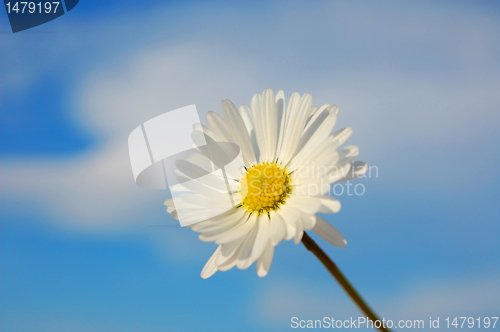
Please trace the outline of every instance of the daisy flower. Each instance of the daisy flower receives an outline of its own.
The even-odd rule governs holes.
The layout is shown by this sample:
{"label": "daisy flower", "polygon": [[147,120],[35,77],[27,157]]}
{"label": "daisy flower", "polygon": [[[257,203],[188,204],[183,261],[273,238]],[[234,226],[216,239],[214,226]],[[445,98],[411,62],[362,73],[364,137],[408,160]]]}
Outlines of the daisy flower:
{"label": "daisy flower", "polygon": [[[312,106],[312,97],[308,94],[293,93],[287,102],[283,90],[276,94],[270,89],[265,89],[262,94],[254,94],[249,106],[243,105],[238,108],[228,99],[221,101],[222,116],[210,111],[206,118],[208,126],[198,125],[197,130],[202,133],[211,144],[231,144],[238,147],[241,152],[238,164],[226,168],[225,180],[213,181],[216,177],[202,181],[198,180],[194,191],[202,193],[207,200],[187,199],[192,215],[208,209],[220,209],[207,219],[189,226],[198,233],[201,241],[214,242],[219,245],[202,270],[201,277],[208,278],[218,271],[226,271],[234,267],[245,270],[255,262],[258,276],[263,277],[267,274],[271,266],[275,247],[280,241],[293,239],[296,244],[301,241],[304,231],[312,230],[325,240],[338,247],[345,247],[346,241],[340,232],[317,214],[337,213],[341,207],[340,201],[328,194],[333,183],[350,180],[363,175],[367,168],[366,164],[355,160],[359,152],[356,146],[339,147],[352,135],[352,129],[345,128],[332,133],[338,114],[338,108],[334,105]],[[218,157],[201,150],[177,164],[179,175],[187,179],[195,179],[197,169],[209,173]],[[218,202],[225,189],[229,190],[233,206],[228,209]],[[179,207],[174,205],[175,200],[170,199],[165,202],[168,212],[177,220]]]}

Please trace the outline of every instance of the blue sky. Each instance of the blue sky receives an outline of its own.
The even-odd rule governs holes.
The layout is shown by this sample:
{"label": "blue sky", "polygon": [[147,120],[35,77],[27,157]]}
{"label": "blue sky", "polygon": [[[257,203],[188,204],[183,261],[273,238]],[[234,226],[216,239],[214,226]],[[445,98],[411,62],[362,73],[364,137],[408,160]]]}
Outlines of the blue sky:
{"label": "blue sky", "polygon": [[277,247],[270,275],[259,279],[253,268],[218,273],[206,281],[198,276],[215,245],[200,242],[192,230],[152,225],[176,225],[163,208],[165,193],[135,187],[126,148],[128,135],[138,124],[167,111],[195,103],[199,111],[217,110],[221,99],[229,98],[237,104],[249,103],[252,94],[267,87],[312,94],[314,104],[335,103],[341,108],[337,128],[351,126],[355,132],[348,143],[360,146],[360,159],[378,168],[378,176],[357,180],[367,188],[364,196],[340,196],[343,210],[327,219],[344,233],[349,245],[341,250],[317,239],[380,315],[392,320],[463,316],[500,316],[499,176],[494,167],[500,160],[499,138],[500,112],[500,6],[491,1],[419,2],[374,1],[334,2],[183,2],[81,1],[70,13],[44,25],[12,35],[5,12],[0,11],[0,325],[2,331],[176,331],[222,330],[261,331],[290,330],[290,318],[357,317],[359,312],[314,257],[301,246],[286,242]]}

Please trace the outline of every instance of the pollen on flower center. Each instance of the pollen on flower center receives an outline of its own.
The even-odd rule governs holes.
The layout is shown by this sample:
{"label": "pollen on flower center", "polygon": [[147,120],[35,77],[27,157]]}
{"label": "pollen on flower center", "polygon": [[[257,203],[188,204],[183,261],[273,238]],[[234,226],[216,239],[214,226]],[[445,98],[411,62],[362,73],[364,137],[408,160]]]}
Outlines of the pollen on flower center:
{"label": "pollen on flower center", "polygon": [[239,206],[246,208],[249,212],[268,213],[273,210],[277,210],[280,205],[284,203],[292,188],[290,184],[290,175],[286,169],[273,162],[263,162],[246,169],[246,172],[240,180],[239,194],[241,195],[242,200]]}

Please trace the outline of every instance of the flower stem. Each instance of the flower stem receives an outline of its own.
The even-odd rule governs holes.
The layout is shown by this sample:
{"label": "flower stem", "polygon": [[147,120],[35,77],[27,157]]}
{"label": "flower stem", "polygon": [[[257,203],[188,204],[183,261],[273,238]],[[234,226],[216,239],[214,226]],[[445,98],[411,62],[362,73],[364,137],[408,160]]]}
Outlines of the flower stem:
{"label": "flower stem", "polygon": [[375,327],[379,325],[381,326],[376,328],[380,331],[391,332],[389,328],[383,326],[382,322],[368,305],[354,288],[337,266],[325,253],[306,232],[303,233],[302,242],[305,247],[315,255],[338,282],[353,301],[366,316],[369,320],[373,321]]}

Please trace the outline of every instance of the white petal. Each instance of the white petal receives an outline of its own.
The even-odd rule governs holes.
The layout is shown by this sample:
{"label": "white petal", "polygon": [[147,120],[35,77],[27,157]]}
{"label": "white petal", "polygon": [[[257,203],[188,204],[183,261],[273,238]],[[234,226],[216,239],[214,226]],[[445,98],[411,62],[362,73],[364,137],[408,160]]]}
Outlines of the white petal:
{"label": "white petal", "polygon": [[342,178],[339,179],[335,182],[347,181],[355,179],[361,177],[365,174],[368,169],[368,165],[364,162],[360,161],[357,161],[352,163],[350,168],[346,175]]}
{"label": "white petal", "polygon": [[270,269],[274,253],[274,247],[271,242],[269,240],[263,254],[258,260],[256,265],[257,271],[257,273],[259,277],[263,277],[267,275]]}
{"label": "white petal", "polygon": [[[196,193],[194,194],[182,194],[175,198],[178,205],[178,209],[185,208],[185,209],[190,208],[199,209],[208,207],[217,208],[228,210],[231,208],[231,203],[230,203],[228,194],[222,194],[214,192],[213,196],[204,196]],[[179,201],[182,201],[182,206],[180,205]]]}
{"label": "white petal", "polygon": [[237,225],[237,226],[221,235],[215,242],[218,244],[228,243],[233,241],[247,234],[253,227],[255,225],[256,219],[254,214],[249,215],[246,210],[242,218],[242,222]]}
{"label": "white petal", "polygon": [[304,214],[304,212],[301,216],[301,219],[304,232],[305,231],[312,229],[315,225],[316,223],[316,219],[314,214]]}
{"label": "white petal", "polygon": [[[253,148],[256,159],[256,160],[260,160],[260,152],[257,141],[256,134],[254,126],[254,123],[251,117],[252,112],[247,105],[242,105],[239,110],[242,117],[245,123],[245,125],[248,131]],[[250,165],[245,165],[248,167],[253,166],[249,164]]]}
{"label": "white petal", "polygon": [[179,219],[177,212],[173,203],[173,199],[167,199],[164,203],[165,207],[166,205],[167,207],[166,211],[169,213],[172,218],[178,221]]}
{"label": "white petal", "polygon": [[320,208],[318,212],[321,213],[329,213],[327,214],[335,213],[339,212],[341,208],[341,204],[340,201],[333,197],[328,195],[322,195],[318,197],[321,203],[321,204]]}
{"label": "white petal", "polygon": [[203,241],[209,242],[214,241],[218,244],[228,243],[233,241],[245,235],[248,229],[250,229],[251,225],[248,221],[248,215],[244,214],[244,215],[240,217],[237,223],[229,229],[225,229],[222,231],[218,231],[211,233],[207,232],[206,234],[204,233],[200,234],[199,239]]}
{"label": "white petal", "polygon": [[214,171],[214,165],[207,157],[200,153],[193,153],[186,158],[187,161],[192,163],[202,168],[208,172],[210,173]]}
{"label": "white petal", "polygon": [[171,217],[176,220],[179,221],[179,218],[176,210],[174,210],[170,212]]}
{"label": "white petal", "polygon": [[282,148],[280,152],[279,158],[286,166],[294,156],[300,139],[301,134],[305,126],[312,102],[312,98],[309,94],[305,94],[298,101],[299,95],[295,92],[291,97],[288,105],[286,114],[287,118]]}
{"label": "white petal", "polygon": [[317,212],[321,205],[320,201],[313,196],[303,196],[295,195],[291,194],[289,198],[287,198],[286,205],[287,205],[305,213],[313,214]]}
{"label": "white petal", "polygon": [[335,166],[330,173],[327,178],[328,182],[332,183],[340,180],[344,178],[348,175],[350,168],[351,170],[351,166],[350,162],[345,164],[340,164]]}
{"label": "white petal", "polygon": [[335,149],[342,145],[352,134],[352,129],[348,127],[339,130],[336,132],[332,134],[333,140],[334,138],[334,143],[332,147],[333,148]]}
{"label": "white petal", "polygon": [[213,229],[221,228],[225,227],[229,225],[233,225],[234,226],[237,222],[243,218],[245,213],[243,209],[234,208],[222,214],[211,218],[208,220],[197,223],[190,226],[194,232],[202,232],[207,231]]}
{"label": "white petal", "polygon": [[[227,186],[223,180],[219,181],[225,184],[225,188],[219,190],[211,186],[210,186],[203,182],[196,180],[186,180],[184,182],[170,186],[170,190],[174,192],[190,192],[208,198],[213,198],[218,196],[223,195],[222,197],[227,198],[228,192]],[[216,181],[213,177],[209,181]]]}
{"label": "white petal", "polygon": [[281,217],[279,214],[274,211],[270,212],[271,218],[271,231],[272,243],[275,247],[282,240],[286,237],[286,227],[285,222]]}
{"label": "white petal", "polygon": [[344,148],[338,151],[339,153],[339,159],[337,163],[340,164],[351,163],[359,154],[359,148],[356,146],[352,145]]}
{"label": "white petal", "polygon": [[221,266],[226,264],[233,256],[233,255],[237,255],[237,253],[245,239],[245,237],[236,240],[229,243],[224,244],[220,245],[221,249],[220,253],[216,258],[215,263],[217,266]]}
{"label": "white petal", "polygon": [[220,245],[209,259],[202,270],[201,275],[202,279],[206,279],[213,275],[218,270],[216,265],[215,264],[215,260],[221,249]]}
{"label": "white petal", "polygon": [[253,123],[250,116],[251,112],[248,106],[246,105],[241,105],[239,109],[240,114],[244,122],[248,133],[250,133],[254,130]]}
{"label": "white petal", "polygon": [[220,214],[228,210],[225,208],[214,208],[206,207],[194,209],[184,208],[182,205],[177,212],[182,212],[178,214],[183,218],[181,225],[185,226],[189,226],[193,224],[197,223],[201,221],[204,221],[210,218],[210,216]]}
{"label": "white petal", "polygon": [[206,117],[207,123],[210,129],[217,137],[218,141],[227,142],[232,142],[233,140],[229,130],[228,129],[224,120],[217,112],[209,111]]}
{"label": "white petal", "polygon": [[254,221],[254,226],[249,232],[247,237],[239,249],[237,267],[240,269],[245,269],[249,267],[253,263],[252,254],[253,249],[260,225],[256,219],[252,218]]}
{"label": "white petal", "polygon": [[221,102],[221,109],[223,113],[226,125],[231,134],[233,138],[235,143],[240,147],[242,152],[245,164],[254,164],[256,161],[256,159],[252,143],[244,122],[240,114],[234,105],[231,101],[227,99]]}
{"label": "white petal", "polygon": [[220,142],[226,142],[227,140],[226,138],[222,137],[220,137],[214,133],[211,129],[202,124],[194,124],[193,126],[193,130],[191,134],[191,137],[195,147],[197,147],[202,146],[206,144],[206,137],[209,136],[212,140]]}
{"label": "white petal", "polygon": [[[216,190],[220,192],[227,192],[227,187],[226,182],[222,176],[217,176],[217,174],[211,173],[204,169],[186,160],[180,159],[175,162],[176,169],[181,172],[188,179],[192,179],[203,185],[211,188]],[[182,186],[186,186],[188,181],[181,182]],[[171,190],[178,191],[178,190],[174,185]]]}
{"label": "white petal", "polygon": [[299,223],[298,221],[296,225],[297,226],[296,231],[294,238],[294,243],[297,244],[300,242],[303,236],[303,225],[302,220],[299,219]]}
{"label": "white petal", "polygon": [[239,250],[239,247],[233,254],[233,255],[228,258],[223,264],[217,265],[218,270],[221,271],[226,271],[236,266],[237,262],[238,262],[237,258]]}
{"label": "white petal", "polygon": [[302,136],[296,151],[296,155],[290,164],[290,168],[294,169],[304,162],[304,155],[307,155],[311,150],[315,150],[329,135],[335,124],[337,118],[336,114],[325,109],[322,113],[317,112],[318,118],[314,122]]}
{"label": "white petal", "polygon": [[309,117],[312,117],[319,109],[319,107],[315,106],[311,108],[309,115]]}
{"label": "white petal", "polygon": [[278,137],[278,126],[276,108],[276,103],[273,91],[270,89],[266,89],[263,93],[260,102],[260,110],[254,114],[257,126],[254,127],[256,132],[257,141],[259,146],[260,154],[260,162],[275,160]]}
{"label": "white petal", "polygon": [[208,242],[216,241],[218,239],[224,234],[229,232],[233,229],[239,226],[243,221],[241,218],[240,220],[236,220],[231,222],[231,224],[220,227],[215,227],[207,229],[202,230],[200,236],[199,234],[199,238],[201,241]]}
{"label": "white petal", "polygon": [[[314,123],[320,122],[322,121],[317,121],[319,116],[321,116],[323,120],[328,115],[328,111],[326,114],[322,114],[325,110],[331,106],[330,104],[326,104],[320,107],[315,106],[311,108],[308,119],[307,120],[306,125],[303,131],[303,134],[307,132],[308,130]],[[300,138],[303,139],[303,137]]]}
{"label": "white petal", "polygon": [[[252,96],[252,97],[250,105],[250,112],[254,130],[255,136],[255,142],[257,143],[258,149],[261,155],[263,153],[260,149],[260,145],[259,141],[263,139],[261,138],[262,132],[260,128],[262,128],[261,118],[259,115],[261,111],[261,95],[257,93]],[[259,159],[257,160],[260,160],[260,156]]]}
{"label": "white petal", "polygon": [[262,215],[258,220],[259,225],[259,229],[256,237],[251,256],[253,261],[257,260],[262,254],[264,250],[266,245],[270,238],[270,230],[271,232],[270,220],[268,216]]}
{"label": "white petal", "polygon": [[330,189],[330,183],[329,179],[319,178],[314,178],[306,180],[305,183],[294,186],[293,191],[294,194],[304,196],[311,196],[322,195],[328,193]]}
{"label": "white petal", "polygon": [[285,130],[287,117],[286,116],[286,99],[283,90],[279,90],[275,97],[276,101],[276,108],[278,123],[278,140],[276,154],[277,158],[280,155],[283,144]]}
{"label": "white petal", "polygon": [[299,144],[299,150],[307,143],[321,140],[329,136],[336,122],[337,118],[336,106],[334,105],[325,104],[314,114],[308,122],[302,134],[301,140]]}
{"label": "white petal", "polygon": [[314,148],[310,147],[305,148],[301,150],[300,155],[295,157],[288,167],[303,176],[304,171],[308,171],[305,173],[310,173],[310,169],[314,167],[319,168],[322,164],[321,165],[318,163],[326,157],[330,159],[333,158],[337,151],[331,147],[333,140],[334,139],[330,136],[317,143],[317,144]]}
{"label": "white petal", "polygon": [[241,149],[232,140],[228,142],[222,142],[214,140],[213,138],[207,135],[205,137],[206,145],[200,146],[198,148],[199,152],[200,151],[215,164],[219,168],[223,167],[236,161],[241,161],[242,164],[244,160],[238,159],[238,155]]}
{"label": "white petal", "polygon": [[347,242],[341,233],[335,228],[322,218],[320,216],[316,216],[316,224],[313,230],[315,232],[321,237],[330,243],[336,246],[341,248],[346,246]]}
{"label": "white petal", "polygon": [[297,222],[300,216],[300,211],[285,204],[281,206],[279,210],[277,210],[277,212],[280,216],[283,221],[284,221],[286,228],[286,235],[285,240],[289,240],[293,238],[295,236],[297,227]]}
{"label": "white petal", "polygon": [[250,113],[252,118],[253,124],[254,129],[261,124],[256,121],[256,120],[260,119],[258,115],[260,111],[261,103],[261,95],[257,93],[255,93],[252,97],[250,105]]}
{"label": "white petal", "polygon": [[169,212],[169,213],[176,208],[175,207],[175,206],[172,198],[168,199],[164,202],[165,207],[166,205],[167,207],[167,212]]}

